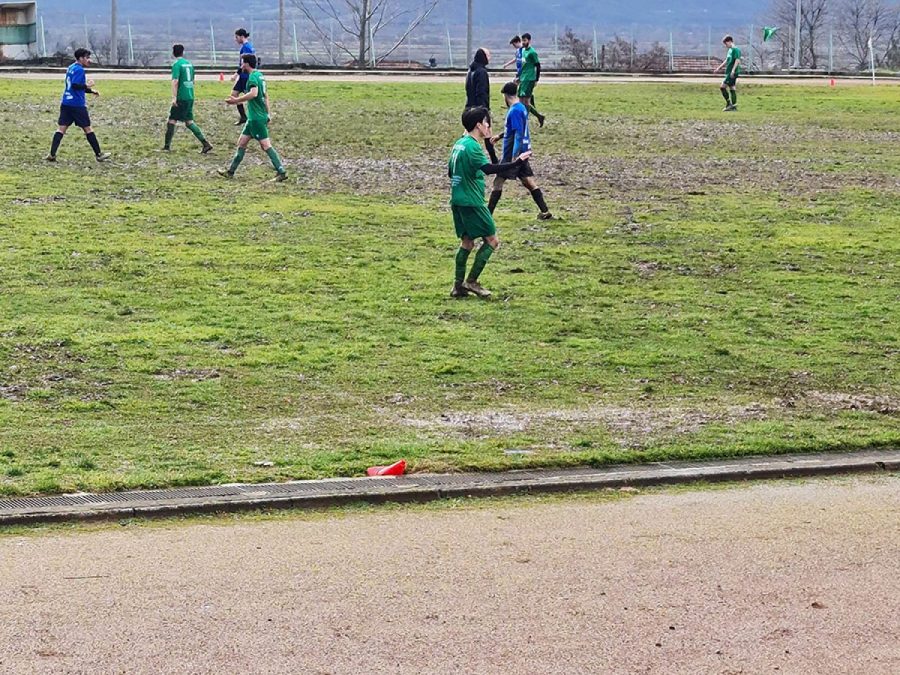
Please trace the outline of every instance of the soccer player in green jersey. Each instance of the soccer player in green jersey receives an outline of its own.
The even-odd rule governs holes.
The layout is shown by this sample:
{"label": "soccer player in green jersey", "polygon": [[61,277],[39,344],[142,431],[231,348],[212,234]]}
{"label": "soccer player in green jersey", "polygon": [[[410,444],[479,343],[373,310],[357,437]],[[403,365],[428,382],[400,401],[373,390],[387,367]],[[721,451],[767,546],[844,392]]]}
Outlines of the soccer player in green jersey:
{"label": "soccer player in green jersey", "polygon": [[171,148],[171,143],[175,133],[177,123],[182,121],[202,145],[201,153],[206,154],[212,150],[212,145],[207,141],[198,125],[194,122],[193,115],[194,93],[194,67],[184,56],[184,46],[180,44],[174,44],[172,50],[173,56],[176,60],[173,64],[171,72],[172,92],[172,104],[167,125],[163,149],[168,152]]}
{"label": "soccer player in green jersey", "polygon": [[725,77],[720,87],[721,92],[725,100],[726,104],[724,112],[737,111],[737,96],[736,87],[737,79],[740,73],[741,55],[741,50],[734,45],[733,37],[727,34],[723,39],[723,43],[728,50],[725,61],[714,70],[714,73],[718,73],[724,67]]}
{"label": "soccer player in green jersey", "polygon": [[[490,164],[481,146],[485,139],[491,136],[491,117],[486,107],[475,107],[466,110],[461,117],[466,132],[453,146],[448,165],[448,176],[451,181],[451,207],[456,233],[460,240],[460,246],[456,254],[455,281],[450,297],[463,297],[471,293],[484,298],[490,297],[491,292],[481,286],[478,280],[492,254],[500,245],[493,218],[485,204],[485,174],[493,174],[514,169],[528,159],[530,152],[523,153],[512,162],[504,164]],[[467,277],[466,272],[467,262],[478,238],[483,241]]]}
{"label": "soccer player in green jersey", "polygon": [[261,147],[269,157],[277,173],[275,180],[280,182],[287,179],[286,171],[277,152],[271,143],[268,130],[269,116],[269,105],[266,82],[262,73],[256,69],[257,57],[253,54],[243,54],[242,59],[242,68],[248,75],[245,93],[236,97],[232,94],[225,101],[230,105],[238,105],[246,102],[248,118],[239,138],[237,150],[229,167],[218,171],[220,175],[232,177],[243,159],[248,145],[251,139],[259,141]]}
{"label": "soccer player in green jersey", "polygon": [[518,79],[519,86],[518,97],[529,112],[537,117],[540,127],[544,127],[545,116],[539,113],[534,104],[534,89],[540,79],[541,65],[537,52],[531,45],[531,33],[525,33],[521,36],[522,52],[522,63]]}

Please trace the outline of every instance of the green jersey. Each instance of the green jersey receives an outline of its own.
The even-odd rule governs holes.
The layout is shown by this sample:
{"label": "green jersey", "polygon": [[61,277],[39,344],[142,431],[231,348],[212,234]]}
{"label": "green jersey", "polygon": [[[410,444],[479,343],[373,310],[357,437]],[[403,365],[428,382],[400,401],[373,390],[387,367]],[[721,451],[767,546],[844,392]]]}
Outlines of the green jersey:
{"label": "green jersey", "polygon": [[533,47],[530,46],[523,50],[522,59],[523,59],[522,66],[520,73],[520,82],[532,82],[536,81],[536,68],[540,61],[537,52]]}
{"label": "green jersey", "polygon": [[171,76],[172,80],[178,82],[176,99],[180,101],[194,101],[194,68],[190,61],[182,57],[175,61],[172,67]]}
{"label": "green jersey", "polygon": [[485,174],[479,169],[489,162],[483,151],[480,143],[467,133],[457,141],[453,147],[449,163],[449,173],[451,180],[451,195],[450,204],[456,206],[484,206]]}
{"label": "green jersey", "polygon": [[247,106],[247,116],[249,121],[260,121],[264,123],[268,123],[268,111],[266,103],[266,83],[263,75],[259,70],[254,70],[249,75],[246,86],[245,93],[248,93],[253,87],[257,87],[257,94],[255,98],[249,100]]}
{"label": "green jersey", "polygon": [[738,47],[734,46],[728,49],[726,57],[725,72],[726,76],[733,75],[740,75],[740,65],[735,66],[736,61],[741,58],[741,51]]}

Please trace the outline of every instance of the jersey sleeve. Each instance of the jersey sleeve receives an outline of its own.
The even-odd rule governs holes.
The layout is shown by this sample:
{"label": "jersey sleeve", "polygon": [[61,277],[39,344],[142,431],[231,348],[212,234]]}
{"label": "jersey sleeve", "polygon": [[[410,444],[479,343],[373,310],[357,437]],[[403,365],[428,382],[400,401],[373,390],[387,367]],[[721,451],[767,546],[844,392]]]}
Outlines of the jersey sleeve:
{"label": "jersey sleeve", "polygon": [[174,80],[179,80],[179,68],[177,62],[172,66],[171,73],[171,79]]}
{"label": "jersey sleeve", "polygon": [[248,90],[254,87],[258,88],[257,89],[257,98],[264,102],[264,89],[262,85],[260,72],[254,71],[251,75],[248,81]]}
{"label": "jersey sleeve", "polygon": [[73,69],[71,80],[72,84],[77,84],[86,85],[86,74],[84,68],[79,66],[79,67]]}

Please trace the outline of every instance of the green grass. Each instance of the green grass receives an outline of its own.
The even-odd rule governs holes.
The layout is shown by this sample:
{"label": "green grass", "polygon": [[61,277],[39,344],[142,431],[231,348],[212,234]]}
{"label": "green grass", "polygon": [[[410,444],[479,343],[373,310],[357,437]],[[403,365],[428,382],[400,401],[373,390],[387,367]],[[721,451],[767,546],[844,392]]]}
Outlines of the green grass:
{"label": "green grass", "polygon": [[446,156],[459,130],[460,87],[453,85],[269,83],[276,115],[272,136],[292,175],[289,184],[265,184],[272,171],[258,150],[251,151],[234,183],[211,175],[229,158],[236,135],[223,84],[200,83],[196,114],[217,152],[200,158],[192,135],[180,128],[172,154],[159,154],[168,97],[167,82],[99,82],[104,97],[91,103],[94,126],[113,163],[97,166],[76,129],[64,140],[58,166],[43,164],[58,109],[59,82],[0,80],[0,118],[10,130],[0,176],[0,494],[356,475],[367,466],[406,457],[413,470],[489,469],[894,446],[900,442],[900,332],[898,87],[743,86],[738,114],[724,115],[715,85],[547,85],[537,91],[551,124],[534,132],[536,172],[557,220],[540,224],[523,189],[509,185],[496,215],[503,245],[488,266],[483,282],[496,293],[493,302],[449,299],[455,244],[447,205]]}

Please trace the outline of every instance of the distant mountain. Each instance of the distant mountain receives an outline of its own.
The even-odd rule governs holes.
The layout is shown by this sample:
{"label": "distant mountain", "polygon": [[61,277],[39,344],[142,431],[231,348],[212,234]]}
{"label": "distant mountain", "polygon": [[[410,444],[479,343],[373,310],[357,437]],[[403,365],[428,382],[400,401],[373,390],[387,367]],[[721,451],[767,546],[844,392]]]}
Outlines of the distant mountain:
{"label": "distant mountain", "polygon": [[[707,0],[587,0],[474,0],[475,18],[480,29],[516,28],[520,26],[569,26],[583,30],[588,27],[625,28],[633,25],[663,28],[712,26],[718,29],[729,25],[744,26],[756,20],[768,5],[757,0],[734,0],[714,5]],[[172,21],[211,19],[215,22],[230,20],[249,22],[251,18],[264,21],[273,19],[277,13],[278,0],[218,0],[214,2],[187,2],[183,0],[119,0],[119,14],[123,21],[156,20],[161,27]],[[110,0],[81,0],[76,6],[69,0],[40,0],[39,10],[48,20],[65,17],[69,21],[76,21],[84,14],[92,24],[109,16]],[[466,0],[443,0],[432,16],[434,23],[456,25],[464,24]],[[288,0],[286,6],[288,14],[299,18],[299,14]],[[412,7],[419,5],[422,0],[396,0]]]}

